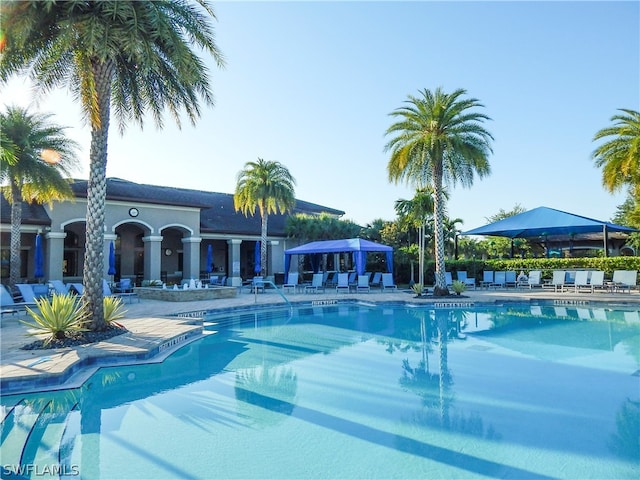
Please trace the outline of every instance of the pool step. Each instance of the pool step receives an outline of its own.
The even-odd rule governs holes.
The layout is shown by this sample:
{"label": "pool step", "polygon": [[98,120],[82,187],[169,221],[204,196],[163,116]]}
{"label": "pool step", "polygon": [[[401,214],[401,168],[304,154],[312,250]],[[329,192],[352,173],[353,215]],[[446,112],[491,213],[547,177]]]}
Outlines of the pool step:
{"label": "pool step", "polygon": [[24,401],[19,401],[5,418],[1,425],[0,448],[2,452],[2,464],[16,466],[22,464],[23,451],[31,433],[39,418],[42,413],[46,408],[48,404],[37,407],[27,405]]}

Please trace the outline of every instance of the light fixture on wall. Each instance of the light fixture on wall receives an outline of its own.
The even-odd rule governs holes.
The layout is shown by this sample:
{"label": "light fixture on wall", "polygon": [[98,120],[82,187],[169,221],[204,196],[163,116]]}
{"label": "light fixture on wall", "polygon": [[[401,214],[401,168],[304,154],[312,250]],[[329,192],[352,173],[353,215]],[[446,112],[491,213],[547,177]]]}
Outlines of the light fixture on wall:
{"label": "light fixture on wall", "polygon": [[166,256],[171,256],[173,252],[172,249],[168,248],[164,250],[164,252]]}

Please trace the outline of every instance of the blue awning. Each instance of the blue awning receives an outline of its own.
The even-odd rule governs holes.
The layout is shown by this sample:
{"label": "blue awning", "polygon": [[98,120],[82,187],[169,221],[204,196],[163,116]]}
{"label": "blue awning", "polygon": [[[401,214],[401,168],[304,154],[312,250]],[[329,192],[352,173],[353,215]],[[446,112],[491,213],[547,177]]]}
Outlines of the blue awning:
{"label": "blue awning", "polygon": [[539,207],[478,228],[462,232],[461,235],[475,235],[498,236],[512,238],[526,238],[565,235],[573,235],[604,232],[615,232],[632,233],[638,230],[561,211],[546,207]]}

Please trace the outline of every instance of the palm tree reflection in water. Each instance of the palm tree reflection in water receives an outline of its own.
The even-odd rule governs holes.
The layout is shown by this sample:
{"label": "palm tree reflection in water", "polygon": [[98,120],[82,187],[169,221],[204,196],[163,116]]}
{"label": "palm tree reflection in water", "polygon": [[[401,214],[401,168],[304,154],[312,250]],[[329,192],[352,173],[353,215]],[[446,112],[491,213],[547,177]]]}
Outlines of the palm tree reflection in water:
{"label": "palm tree reflection in water", "polygon": [[[412,367],[408,359],[403,360],[403,373],[399,381],[400,385],[405,389],[413,392],[422,398],[422,408],[413,415],[412,422],[417,425],[447,429],[467,434],[494,439],[500,438],[491,425],[485,430],[482,419],[477,412],[471,412],[468,416],[461,412],[452,414],[455,397],[452,388],[454,384],[453,376],[448,367],[448,342],[451,337],[457,337],[460,330],[460,324],[465,321],[468,312],[460,310],[436,309],[434,310],[415,311],[414,315],[419,319],[421,335],[419,347],[422,353],[422,357],[417,367]],[[429,368],[429,355],[434,344],[438,345],[439,361],[439,368],[437,373],[432,373]]]}

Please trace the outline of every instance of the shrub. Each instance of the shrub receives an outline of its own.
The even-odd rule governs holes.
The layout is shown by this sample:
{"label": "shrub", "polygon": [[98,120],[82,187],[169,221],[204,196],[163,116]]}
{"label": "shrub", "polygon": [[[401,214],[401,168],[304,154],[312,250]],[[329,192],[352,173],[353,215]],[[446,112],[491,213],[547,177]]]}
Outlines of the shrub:
{"label": "shrub", "polygon": [[33,322],[20,321],[30,327],[36,330],[29,335],[49,334],[44,340],[44,344],[46,345],[55,339],[62,339],[66,337],[68,333],[83,331],[87,331],[84,325],[88,317],[88,313],[81,302],[80,297],[70,294],[54,294],[50,301],[48,298],[40,298],[35,301],[37,309],[26,308],[28,314],[33,318]]}
{"label": "shrub", "polygon": [[459,295],[466,290],[466,286],[464,282],[457,280],[456,280],[452,282],[452,289],[455,293]]}
{"label": "shrub", "polygon": [[106,296],[103,301],[103,307],[104,319],[107,324],[117,324],[117,320],[124,318],[126,311],[124,308],[122,299],[118,297]]}

